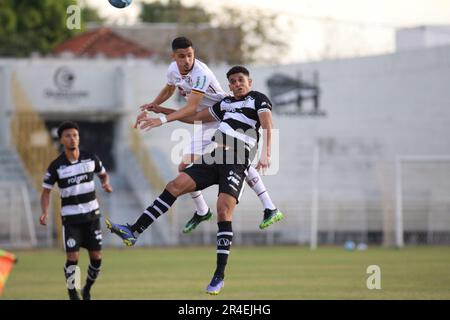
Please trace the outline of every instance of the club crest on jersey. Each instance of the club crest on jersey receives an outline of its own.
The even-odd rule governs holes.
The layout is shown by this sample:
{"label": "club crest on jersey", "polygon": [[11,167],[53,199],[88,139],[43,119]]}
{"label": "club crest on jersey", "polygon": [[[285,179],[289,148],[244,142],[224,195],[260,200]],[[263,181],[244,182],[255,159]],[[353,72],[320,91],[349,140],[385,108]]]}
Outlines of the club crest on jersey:
{"label": "club crest on jersey", "polygon": [[71,248],[75,247],[76,243],[75,239],[71,238],[70,238],[66,241],[67,247]]}
{"label": "club crest on jersey", "polygon": [[177,87],[181,96],[185,97],[188,93],[188,92],[184,90],[181,86],[179,86]]}

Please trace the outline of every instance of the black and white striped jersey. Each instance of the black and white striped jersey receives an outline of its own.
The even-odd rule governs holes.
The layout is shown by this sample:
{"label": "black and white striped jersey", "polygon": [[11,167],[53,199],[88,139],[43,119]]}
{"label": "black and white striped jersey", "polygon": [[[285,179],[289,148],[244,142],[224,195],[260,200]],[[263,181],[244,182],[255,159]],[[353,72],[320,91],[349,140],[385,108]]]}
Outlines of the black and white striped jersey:
{"label": "black and white striped jersey", "polygon": [[64,152],[50,164],[45,174],[42,186],[47,189],[52,189],[56,181],[59,188],[61,199],[61,213],[63,224],[81,223],[91,221],[100,216],[99,205],[96,197],[95,190],[94,173],[98,174],[102,174],[106,172],[99,158],[95,155],[81,150],[78,161],[72,163],[67,158]]}
{"label": "black and white striped jersey", "polygon": [[247,95],[239,99],[232,97],[227,97],[209,108],[211,115],[220,123],[218,130],[224,134],[233,137],[246,143],[252,148],[257,145],[259,139],[259,135],[258,131],[260,127],[260,123],[258,114],[262,112],[271,112],[272,108],[271,102],[267,96],[257,91],[250,91]]}

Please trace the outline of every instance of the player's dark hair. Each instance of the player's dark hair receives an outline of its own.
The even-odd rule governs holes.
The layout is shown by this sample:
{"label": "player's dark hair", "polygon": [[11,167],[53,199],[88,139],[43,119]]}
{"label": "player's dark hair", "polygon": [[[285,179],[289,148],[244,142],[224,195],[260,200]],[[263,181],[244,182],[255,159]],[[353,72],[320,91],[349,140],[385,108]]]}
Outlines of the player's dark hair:
{"label": "player's dark hair", "polygon": [[234,74],[241,73],[249,77],[250,75],[248,69],[242,66],[234,66],[228,71],[226,75],[228,80],[230,76]]}
{"label": "player's dark hair", "polygon": [[79,131],[79,127],[78,124],[72,121],[64,121],[66,122],[62,122],[58,128],[57,132],[58,136],[58,138],[61,138],[63,131],[69,129],[75,129],[78,131]]}
{"label": "player's dark hair", "polygon": [[172,42],[172,51],[176,51],[178,49],[185,49],[193,46],[192,41],[185,37],[176,37]]}

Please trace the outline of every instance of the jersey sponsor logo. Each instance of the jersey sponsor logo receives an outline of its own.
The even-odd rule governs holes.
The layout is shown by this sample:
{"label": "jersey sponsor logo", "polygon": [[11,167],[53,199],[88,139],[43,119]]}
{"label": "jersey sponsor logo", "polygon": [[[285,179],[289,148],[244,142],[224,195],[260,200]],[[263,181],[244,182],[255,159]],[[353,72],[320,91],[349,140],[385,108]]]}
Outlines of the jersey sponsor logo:
{"label": "jersey sponsor logo", "polygon": [[197,77],[197,78],[196,82],[195,87],[198,88],[200,84],[200,77]]}
{"label": "jersey sponsor logo", "polygon": [[88,180],[88,176],[87,174],[83,174],[85,175],[69,178],[68,180],[68,184],[80,184],[82,181],[87,180]]}
{"label": "jersey sponsor logo", "polygon": [[72,238],[70,238],[66,241],[67,247],[71,248],[75,247],[76,243],[76,240]]}
{"label": "jersey sponsor logo", "polygon": [[51,176],[52,175],[48,172],[46,172],[44,176],[45,181],[46,180],[50,178]]}
{"label": "jersey sponsor logo", "polygon": [[203,76],[203,82],[200,89],[203,89],[206,83],[206,76]]}
{"label": "jersey sponsor logo", "polygon": [[199,89],[201,90],[205,87],[206,81],[206,76],[200,77],[202,76],[198,76],[196,80],[196,83],[194,87],[195,89]]}

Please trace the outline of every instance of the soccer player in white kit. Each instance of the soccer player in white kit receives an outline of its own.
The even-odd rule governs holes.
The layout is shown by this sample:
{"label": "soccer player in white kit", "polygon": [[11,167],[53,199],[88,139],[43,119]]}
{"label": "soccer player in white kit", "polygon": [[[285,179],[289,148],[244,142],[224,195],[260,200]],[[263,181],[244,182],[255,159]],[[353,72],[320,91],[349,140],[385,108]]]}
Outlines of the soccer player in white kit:
{"label": "soccer player in white kit", "polygon": [[[135,127],[139,121],[147,117],[147,111],[164,114],[159,120],[158,126],[170,121],[180,120],[210,107],[225,97],[226,93],[221,87],[215,76],[208,66],[195,58],[195,53],[191,41],[184,37],[177,37],[172,42],[172,55],[173,61],[168,68],[166,85],[152,102],[141,106],[142,113],[138,116]],[[211,143],[211,139],[220,122],[206,122],[201,125],[200,129],[196,130],[190,144],[183,151],[183,159],[178,168],[179,172],[183,171],[188,165],[200,157]],[[253,189],[261,201],[264,208],[264,217],[259,227],[263,229],[282,219],[283,215],[273,203],[257,170],[250,166],[246,180],[247,184]],[[190,193],[196,205],[196,211],[193,216],[184,227],[183,232],[188,233],[195,229],[201,222],[211,219],[212,213],[204,199],[200,190]],[[186,98],[187,104],[178,110],[171,109],[160,106],[172,96],[176,89]]]}

